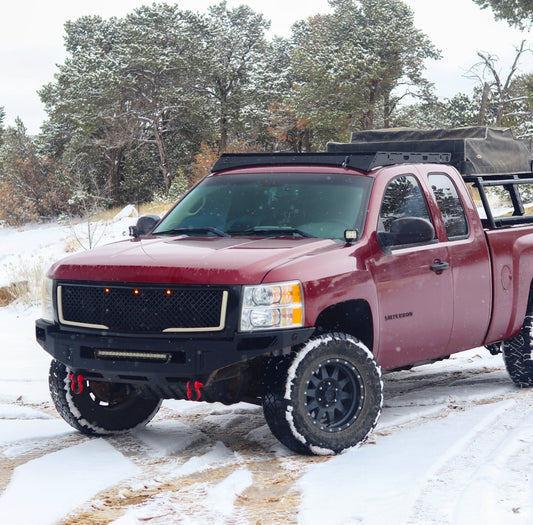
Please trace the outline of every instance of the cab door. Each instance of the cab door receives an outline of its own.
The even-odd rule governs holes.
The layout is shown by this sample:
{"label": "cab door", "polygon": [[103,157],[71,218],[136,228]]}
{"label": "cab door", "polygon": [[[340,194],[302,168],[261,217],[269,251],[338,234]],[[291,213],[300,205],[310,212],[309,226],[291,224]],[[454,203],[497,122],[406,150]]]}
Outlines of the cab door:
{"label": "cab door", "polygon": [[[377,354],[380,365],[386,369],[390,369],[421,362],[446,355],[453,324],[453,291],[447,243],[440,243],[435,234],[435,227],[424,194],[416,177],[410,173],[392,178],[385,188],[379,214],[377,233],[380,249],[370,265],[376,285],[377,294],[379,333]],[[418,238],[407,235],[395,234],[402,222],[414,218],[410,226],[426,223],[434,233]]]}
{"label": "cab door", "polygon": [[428,173],[428,181],[439,209],[446,235],[445,243],[448,247],[453,284],[454,313],[452,334],[449,345],[449,353],[482,345],[485,338],[490,320],[492,304],[492,272],[488,247],[479,218],[470,228],[465,208],[457,188],[449,175],[443,171]]}

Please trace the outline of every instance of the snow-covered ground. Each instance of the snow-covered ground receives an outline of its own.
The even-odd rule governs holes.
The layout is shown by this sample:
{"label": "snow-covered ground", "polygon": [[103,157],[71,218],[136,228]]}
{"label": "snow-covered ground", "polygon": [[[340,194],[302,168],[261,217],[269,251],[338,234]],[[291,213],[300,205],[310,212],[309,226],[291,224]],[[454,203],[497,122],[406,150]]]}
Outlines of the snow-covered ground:
{"label": "snow-covered ground", "polygon": [[[41,313],[38,305],[15,303],[0,309],[0,521],[1,525],[92,524],[97,523],[118,525],[286,523],[317,524],[532,524],[533,516],[533,390],[516,390],[503,368],[502,359],[479,348],[442,362],[384,376],[385,406],[381,420],[366,444],[333,458],[298,456],[283,448],[270,433],[259,407],[242,403],[234,406],[167,400],[158,415],[144,430],[110,438],[88,438],[78,433],[60,419],[52,405],[47,388],[49,357],[34,340],[34,321]],[[26,229],[0,228],[0,282],[16,279],[17,267],[45,266],[71,247],[72,230],[65,227],[49,225]],[[106,241],[121,238],[134,218],[124,218],[106,227]]]}

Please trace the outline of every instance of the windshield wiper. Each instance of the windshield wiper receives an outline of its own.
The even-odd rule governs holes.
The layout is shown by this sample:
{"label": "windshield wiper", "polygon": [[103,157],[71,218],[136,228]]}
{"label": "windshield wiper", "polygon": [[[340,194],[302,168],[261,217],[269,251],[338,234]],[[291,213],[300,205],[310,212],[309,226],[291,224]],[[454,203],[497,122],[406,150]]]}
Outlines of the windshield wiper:
{"label": "windshield wiper", "polygon": [[161,232],[157,231],[153,232],[153,235],[175,235],[184,234],[189,235],[201,233],[212,233],[220,237],[230,237],[229,234],[215,227],[186,227],[182,228],[178,228],[162,231]]}
{"label": "windshield wiper", "polygon": [[307,238],[316,238],[316,236],[304,231],[297,228],[282,226],[278,227],[274,226],[258,226],[246,230],[240,231],[231,231],[230,233],[233,235],[243,235],[258,234],[282,236],[292,235],[296,234],[302,237]]}

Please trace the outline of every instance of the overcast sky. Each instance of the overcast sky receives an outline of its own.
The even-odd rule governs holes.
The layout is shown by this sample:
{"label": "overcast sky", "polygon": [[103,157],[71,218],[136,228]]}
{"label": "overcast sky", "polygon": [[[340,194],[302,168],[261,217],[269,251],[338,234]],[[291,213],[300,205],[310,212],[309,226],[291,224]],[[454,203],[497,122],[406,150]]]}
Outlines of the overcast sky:
{"label": "overcast sky", "polygon": [[[105,18],[113,16],[121,17],[140,5],[151,4],[153,0],[10,0],[3,4],[0,16],[0,105],[7,111],[6,124],[11,126],[16,117],[20,116],[30,133],[37,133],[42,122],[46,117],[36,91],[52,80],[57,65],[64,61],[63,26],[66,21],[90,14],[97,14]],[[471,92],[473,82],[462,76],[477,60],[476,51],[480,50],[496,55],[501,59],[503,77],[512,60],[514,49],[524,39],[531,42],[533,35],[509,28],[505,22],[494,22],[491,11],[482,11],[470,0],[403,0],[415,11],[415,25],[428,35],[434,44],[442,51],[443,59],[437,62],[428,62],[426,77],[436,84],[440,97],[450,97],[460,91]],[[255,11],[262,12],[272,23],[271,34],[289,36],[291,25],[296,21],[329,9],[327,0],[228,0],[229,7],[248,3]],[[183,9],[203,12],[218,0],[181,0],[178,4]],[[533,71],[533,57],[529,56],[522,63],[522,71],[527,72]]]}

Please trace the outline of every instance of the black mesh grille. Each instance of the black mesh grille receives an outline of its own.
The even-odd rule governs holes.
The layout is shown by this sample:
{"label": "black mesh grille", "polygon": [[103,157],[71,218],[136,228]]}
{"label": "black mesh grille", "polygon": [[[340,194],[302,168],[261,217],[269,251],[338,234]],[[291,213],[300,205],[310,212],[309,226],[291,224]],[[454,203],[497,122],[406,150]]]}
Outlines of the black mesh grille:
{"label": "black mesh grille", "polygon": [[61,286],[60,297],[62,320],[68,323],[104,326],[114,331],[141,332],[160,332],[167,329],[187,330],[202,329],[221,329],[224,298],[224,291],[219,289],[203,288],[177,288],[113,286],[95,286],[66,284]]}

